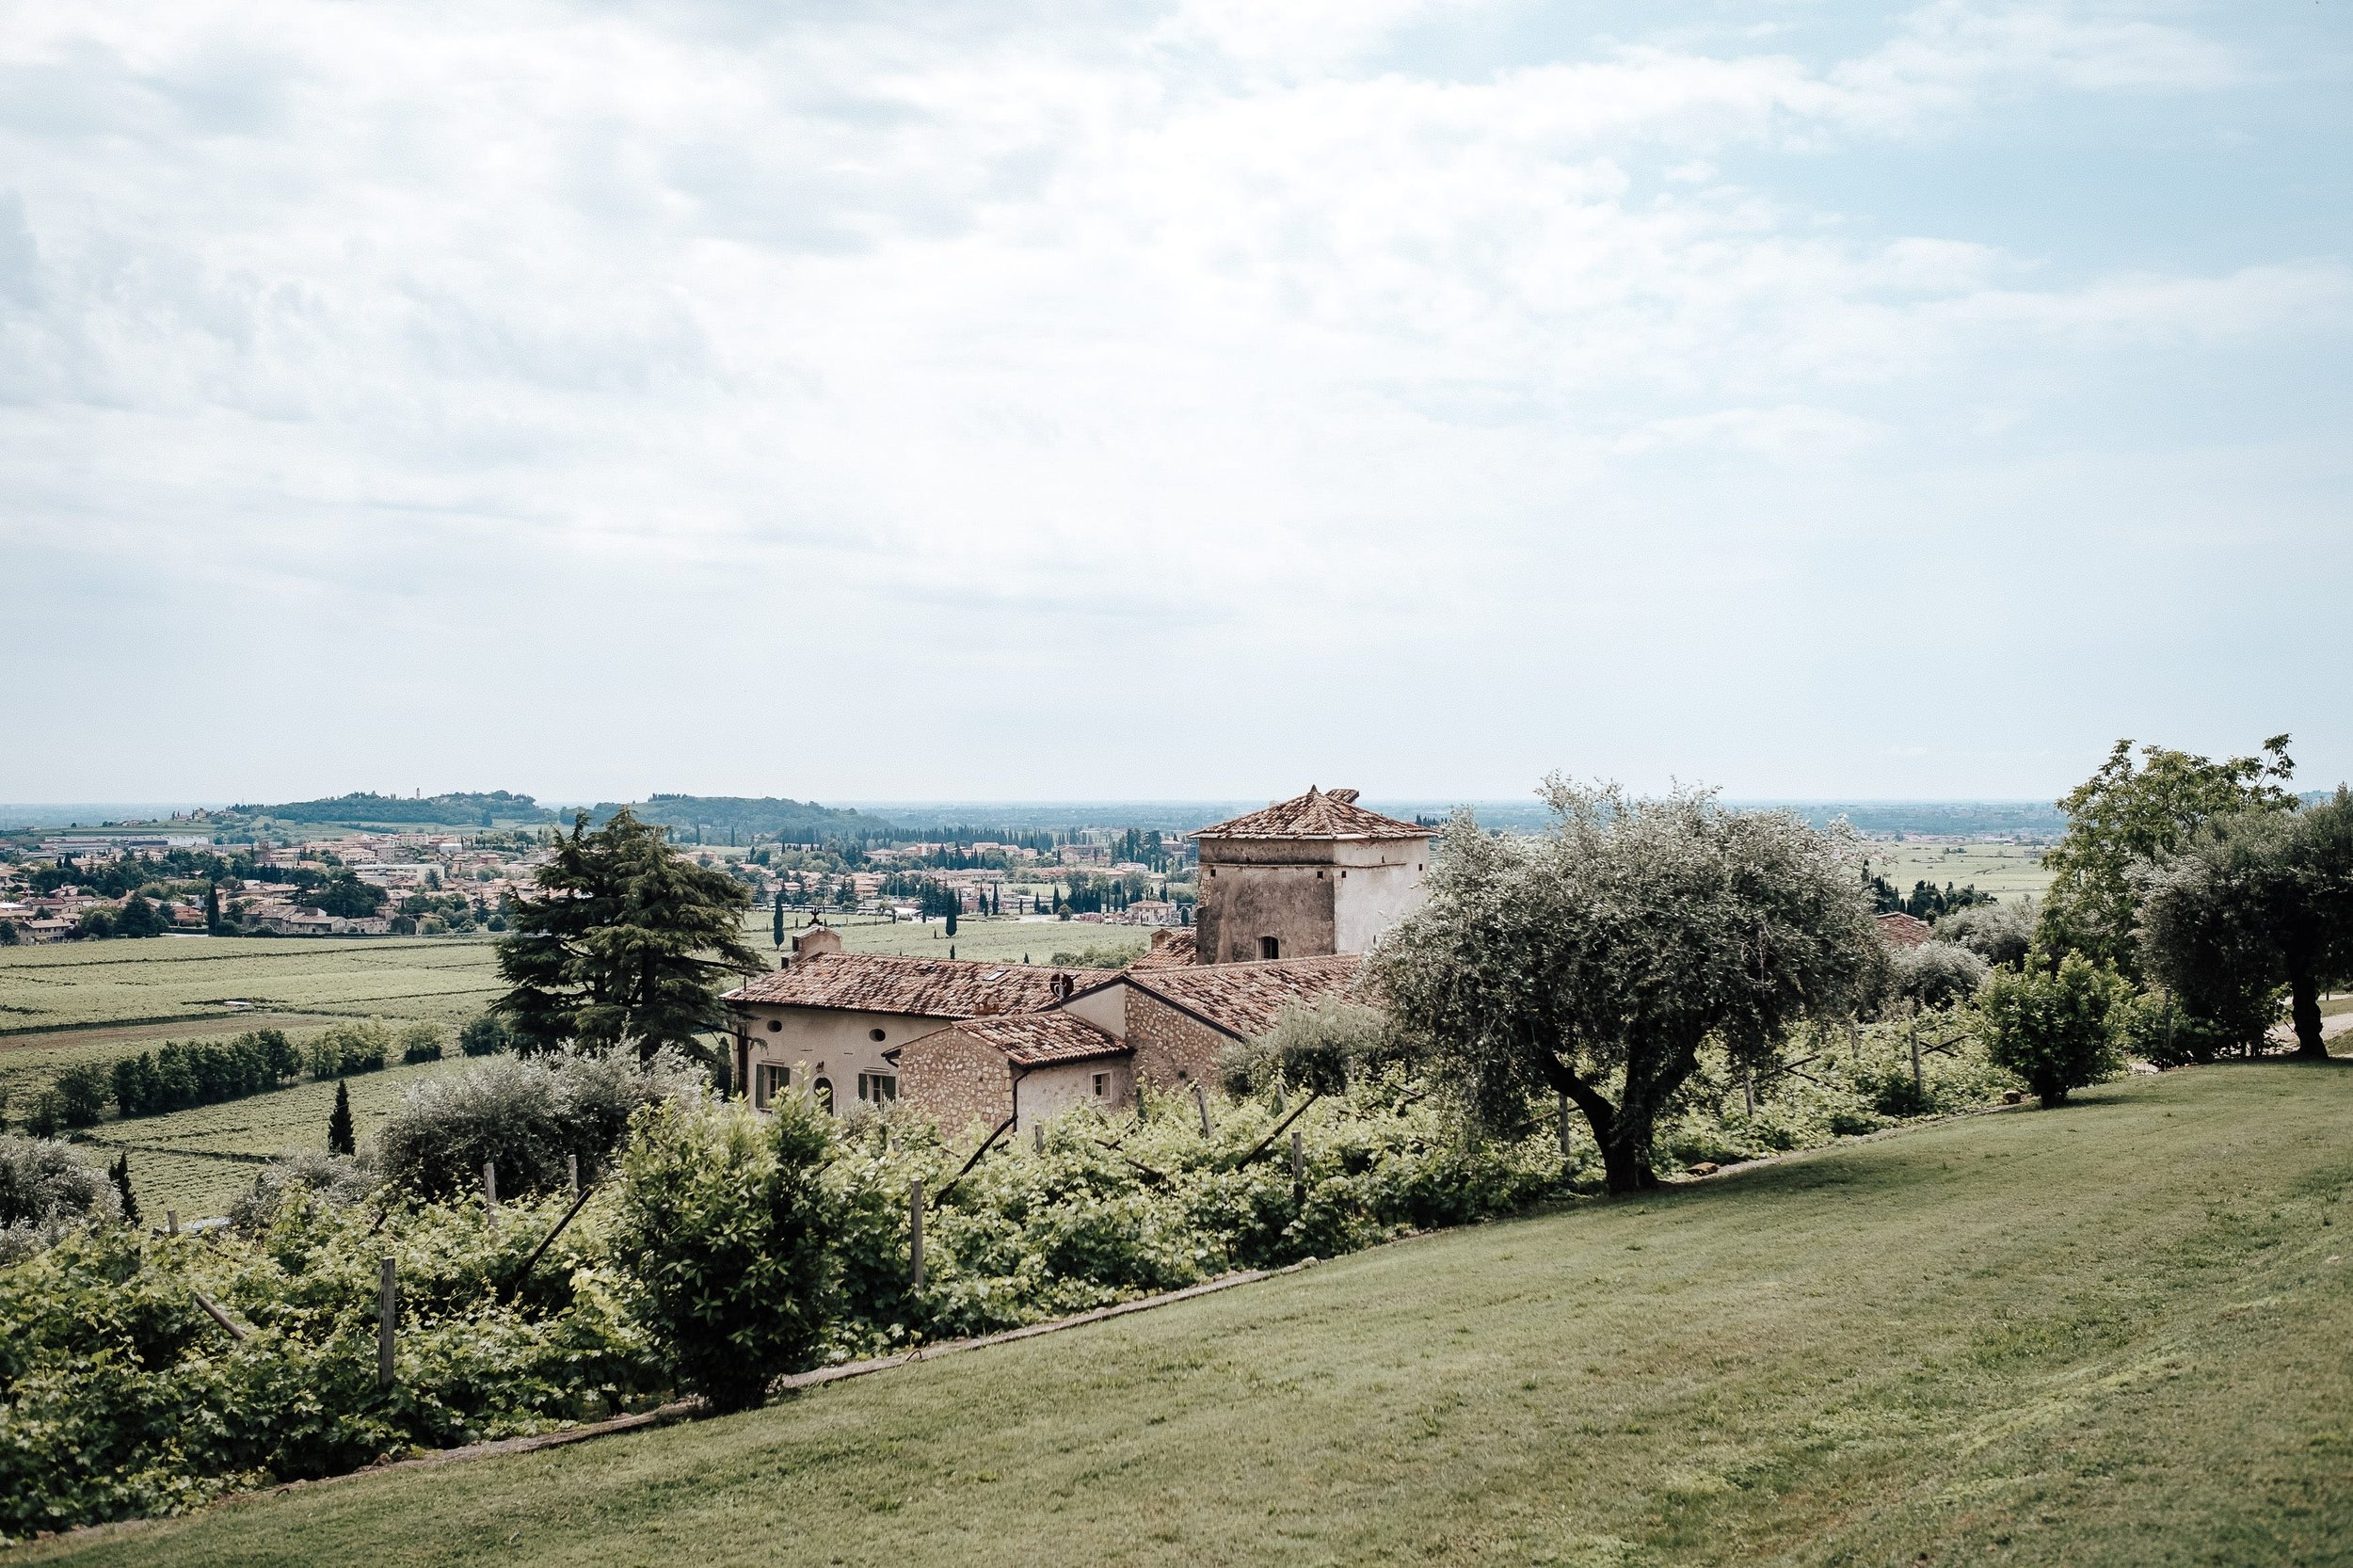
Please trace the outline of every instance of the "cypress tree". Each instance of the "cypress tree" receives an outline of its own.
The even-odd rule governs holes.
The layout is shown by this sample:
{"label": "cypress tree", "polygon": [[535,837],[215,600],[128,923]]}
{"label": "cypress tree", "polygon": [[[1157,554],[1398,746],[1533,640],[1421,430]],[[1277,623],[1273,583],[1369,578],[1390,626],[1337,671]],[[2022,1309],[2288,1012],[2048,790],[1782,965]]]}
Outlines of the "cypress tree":
{"label": "cypress tree", "polygon": [[956,936],[958,928],[957,904],[952,899],[948,905],[945,920],[945,933],[951,939]]}
{"label": "cypress tree", "polygon": [[328,1130],[328,1149],[330,1154],[350,1156],[356,1154],[356,1138],[345,1081],[339,1078],[336,1097]]}
{"label": "cypress tree", "polygon": [[128,1224],[136,1225],[140,1221],[140,1211],[131,1185],[128,1170],[128,1156],[127,1151],[119,1156],[118,1160],[108,1172],[109,1176],[119,1192],[124,1220]]}
{"label": "cypress tree", "polygon": [[773,944],[779,949],[784,945],[784,930],[785,894],[780,885],[775,896],[772,924]]}
{"label": "cypress tree", "polygon": [[221,914],[217,884],[208,884],[204,905],[205,927],[208,935],[218,935],[221,928]]}

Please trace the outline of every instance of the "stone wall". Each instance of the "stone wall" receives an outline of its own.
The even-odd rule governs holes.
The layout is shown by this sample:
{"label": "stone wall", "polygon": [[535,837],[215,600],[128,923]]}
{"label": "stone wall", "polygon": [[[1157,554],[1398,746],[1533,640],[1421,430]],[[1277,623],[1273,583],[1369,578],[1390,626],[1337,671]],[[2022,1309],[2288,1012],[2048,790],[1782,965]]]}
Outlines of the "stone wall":
{"label": "stone wall", "polygon": [[1011,1077],[1003,1052],[950,1027],[907,1044],[899,1053],[900,1102],[933,1119],[949,1137],[992,1129],[1013,1112]]}
{"label": "stone wall", "polygon": [[1126,1043],[1130,1050],[1135,1079],[1166,1093],[1196,1080],[1215,1087],[1217,1060],[1221,1051],[1233,1043],[1231,1037],[1134,987],[1127,987]]}

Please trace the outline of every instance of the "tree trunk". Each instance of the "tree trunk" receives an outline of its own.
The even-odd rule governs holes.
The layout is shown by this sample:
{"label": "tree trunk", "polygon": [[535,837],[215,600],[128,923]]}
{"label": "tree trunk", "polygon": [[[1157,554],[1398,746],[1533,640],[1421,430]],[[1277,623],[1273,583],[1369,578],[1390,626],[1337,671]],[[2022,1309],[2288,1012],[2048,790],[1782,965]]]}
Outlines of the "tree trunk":
{"label": "tree trunk", "polygon": [[1606,1190],[1614,1196],[1655,1188],[1658,1183],[1647,1161],[1649,1124],[1645,1119],[1626,1116],[1571,1068],[1550,1057],[1547,1070],[1555,1088],[1575,1103],[1587,1119],[1604,1160]]}
{"label": "tree trunk", "polygon": [[2304,953],[2291,953],[2289,961],[2292,1000],[2291,1016],[2297,1045],[2294,1055],[2299,1059],[2327,1061],[2328,1053],[2323,1038],[2317,983],[2313,967]]}

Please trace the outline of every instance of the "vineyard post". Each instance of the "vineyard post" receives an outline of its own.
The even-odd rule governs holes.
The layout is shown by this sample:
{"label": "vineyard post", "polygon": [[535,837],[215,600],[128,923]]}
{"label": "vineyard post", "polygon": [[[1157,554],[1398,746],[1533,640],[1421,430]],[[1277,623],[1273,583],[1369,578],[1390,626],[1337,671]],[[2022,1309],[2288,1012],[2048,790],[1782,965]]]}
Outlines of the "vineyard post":
{"label": "vineyard post", "polygon": [[486,1160],[483,1167],[483,1189],[485,1199],[487,1223],[495,1229],[499,1220],[499,1200],[494,1160]]}
{"label": "vineyard post", "polygon": [[1204,1087],[1198,1081],[1192,1086],[1200,1118],[1201,1135],[1205,1138],[1211,1136],[1211,1125]]}
{"label": "vineyard post", "polygon": [[911,1280],[912,1288],[920,1290],[923,1287],[925,1276],[922,1225],[924,1206],[922,1180],[919,1176],[911,1181],[909,1199]]}
{"label": "vineyard post", "polygon": [[1571,1113],[1571,1103],[1565,1092],[1559,1092],[1557,1096],[1557,1134],[1561,1156],[1565,1162],[1572,1155]]}
{"label": "vineyard post", "polygon": [[577,1153],[568,1154],[568,1181],[569,1189],[575,1195],[580,1190],[579,1158]]}
{"label": "vineyard post", "polygon": [[179,1233],[179,1224],[176,1209],[167,1209],[166,1235],[176,1237]]}
{"label": "vineyard post", "polygon": [[1908,1030],[1912,1070],[1914,1082],[1915,1097],[1915,1110],[1924,1096],[1924,1084],[1920,1050],[1917,1032],[1917,1016],[1915,1011],[1910,1018]]}
{"label": "vineyard post", "polygon": [[394,1257],[386,1255],[381,1260],[379,1288],[377,1380],[380,1388],[390,1388],[394,1381],[394,1357],[397,1317],[397,1299]]}
{"label": "vineyard post", "polygon": [[1305,1198],[1305,1166],[1302,1132],[1294,1127],[1290,1134],[1290,1157],[1293,1179],[1294,1208],[1304,1208]]}

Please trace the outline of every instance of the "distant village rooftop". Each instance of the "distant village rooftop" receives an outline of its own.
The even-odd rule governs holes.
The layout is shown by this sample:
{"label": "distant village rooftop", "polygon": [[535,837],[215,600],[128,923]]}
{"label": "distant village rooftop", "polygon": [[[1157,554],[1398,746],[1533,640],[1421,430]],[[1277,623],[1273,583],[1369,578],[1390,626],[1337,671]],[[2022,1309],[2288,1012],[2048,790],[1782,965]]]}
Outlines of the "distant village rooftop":
{"label": "distant village rooftop", "polygon": [[1433,835],[1431,828],[1391,818],[1355,805],[1358,792],[1351,788],[1323,792],[1313,786],[1304,794],[1189,834],[1192,839],[1342,840],[1373,840],[1429,839]]}

